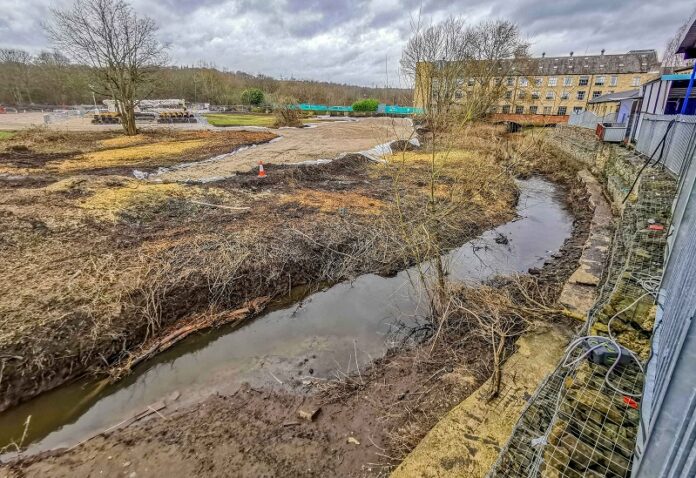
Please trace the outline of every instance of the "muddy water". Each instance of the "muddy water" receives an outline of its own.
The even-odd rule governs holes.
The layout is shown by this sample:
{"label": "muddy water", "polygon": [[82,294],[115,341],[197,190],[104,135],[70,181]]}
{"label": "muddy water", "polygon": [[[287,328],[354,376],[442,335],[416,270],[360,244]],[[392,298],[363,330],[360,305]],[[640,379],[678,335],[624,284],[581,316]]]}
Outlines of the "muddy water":
{"label": "muddy water", "polygon": [[[24,442],[30,453],[61,447],[69,447],[134,415],[149,405],[173,395],[181,395],[170,407],[183,406],[215,392],[230,393],[246,381],[255,386],[287,387],[299,385],[310,378],[326,379],[340,373],[348,373],[385,353],[395,323],[424,318],[426,306],[412,269],[388,278],[368,274],[312,294],[299,289],[263,316],[239,328],[224,328],[193,336],[138,368],[132,374],[116,384],[91,381],[78,382],[47,393],[0,415],[0,448],[11,441],[19,441],[28,415],[32,416]],[[552,253],[559,249],[572,232],[572,221],[553,185],[541,179],[535,178],[519,182],[521,193],[517,211],[520,218],[487,232],[446,255],[451,278],[478,282],[494,275],[521,272],[539,265]],[[495,240],[501,234],[508,238],[508,244],[498,244]]]}

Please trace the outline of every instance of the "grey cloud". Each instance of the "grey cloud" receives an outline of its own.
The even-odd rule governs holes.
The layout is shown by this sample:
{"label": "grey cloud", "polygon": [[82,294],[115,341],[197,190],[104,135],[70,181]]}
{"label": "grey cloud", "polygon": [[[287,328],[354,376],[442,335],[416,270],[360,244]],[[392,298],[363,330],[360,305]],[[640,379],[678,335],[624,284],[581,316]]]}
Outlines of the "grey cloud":
{"label": "grey cloud", "polygon": [[[464,16],[471,24],[486,18],[506,18],[518,23],[531,44],[533,53],[566,54],[572,50],[578,53],[597,53],[604,47],[609,53],[641,48],[654,48],[661,51],[667,40],[689,15],[694,6],[691,0],[674,0],[658,2],[651,0],[573,0],[561,2],[528,0],[338,0],[130,0],[137,11],[155,18],[160,26],[160,39],[170,44],[170,57],[175,64],[195,64],[202,61],[233,70],[371,85],[397,82],[400,53],[411,32],[411,25],[421,11],[421,23],[425,25],[438,21],[451,14]],[[46,18],[50,6],[68,4],[70,0],[0,0],[0,9],[4,14],[0,22],[0,47],[26,48],[35,52],[49,46],[39,24]]]}

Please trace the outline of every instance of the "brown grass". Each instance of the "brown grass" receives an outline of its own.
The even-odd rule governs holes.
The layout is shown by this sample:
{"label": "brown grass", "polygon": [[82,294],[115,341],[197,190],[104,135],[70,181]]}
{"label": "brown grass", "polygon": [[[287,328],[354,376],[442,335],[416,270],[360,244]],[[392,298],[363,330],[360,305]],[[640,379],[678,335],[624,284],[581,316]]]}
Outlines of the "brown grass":
{"label": "brown grass", "polygon": [[141,133],[133,136],[123,136],[123,135],[98,141],[98,148],[108,149],[125,147],[129,147],[142,144],[147,142],[151,140],[151,137],[147,135]]}
{"label": "brown grass", "polygon": [[347,209],[354,213],[361,214],[376,215],[383,211],[385,207],[385,201],[355,192],[340,192],[324,191],[304,189],[299,189],[284,197],[280,200],[284,203],[289,204],[295,203],[303,206],[316,208],[323,213],[337,213]]}
{"label": "brown grass", "polygon": [[[414,261],[390,219],[393,198],[390,167],[355,161],[349,164],[336,163],[314,168],[288,169],[291,181],[240,183],[229,181],[212,186],[144,183],[120,176],[93,176],[69,167],[47,188],[0,189],[0,259],[4,263],[0,278],[0,349],[13,359],[3,359],[4,373],[0,386],[1,408],[90,370],[98,370],[127,360],[132,349],[190,316],[201,316],[213,309],[223,314],[256,297],[282,294],[292,286],[344,280],[366,272],[392,273]],[[446,171],[447,180],[460,185],[463,192],[457,199],[459,205],[447,227],[446,242],[450,248],[482,230],[510,218],[515,196],[514,182],[488,155],[482,158],[475,152],[458,156],[459,165]],[[196,158],[236,141],[268,138],[268,134],[245,136],[205,132],[186,133],[178,136],[184,143],[213,137],[215,142],[197,146],[188,153]],[[104,135],[76,140],[77,146],[95,148],[79,154],[123,154],[122,161],[131,161],[134,146]],[[403,186],[411,218],[417,223],[421,214],[416,160],[405,168],[413,173]],[[463,173],[475,170],[478,177],[474,182]],[[171,153],[170,160],[181,161],[180,154]],[[163,133],[163,143],[176,143]],[[248,210],[229,209],[248,206]]]}
{"label": "brown grass", "polygon": [[229,152],[241,146],[268,141],[277,136],[268,132],[231,131],[195,131],[157,130],[147,131],[132,137],[126,137],[113,132],[86,133],[82,132],[59,132],[38,128],[20,132],[0,145],[0,160],[4,160],[3,171],[9,174],[49,174],[65,176],[80,172],[88,173],[103,170],[125,170],[136,167],[154,169],[160,166],[170,166],[177,163],[201,160]]}
{"label": "brown grass", "polygon": [[[101,168],[124,167],[139,165],[160,165],[162,159],[170,156],[181,155],[201,147],[206,143],[202,140],[189,140],[185,141],[168,141],[149,144],[97,151],[81,155],[72,160],[59,162],[55,167],[61,172],[81,171]],[[48,163],[48,168],[54,167],[52,163]]]}

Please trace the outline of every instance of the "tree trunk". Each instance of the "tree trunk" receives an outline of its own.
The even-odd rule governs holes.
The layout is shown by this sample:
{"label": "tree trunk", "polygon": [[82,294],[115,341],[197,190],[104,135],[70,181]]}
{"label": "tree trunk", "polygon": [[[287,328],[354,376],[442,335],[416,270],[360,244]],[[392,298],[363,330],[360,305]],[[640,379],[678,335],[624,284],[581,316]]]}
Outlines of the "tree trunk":
{"label": "tree trunk", "polygon": [[134,108],[132,104],[126,110],[127,123],[124,127],[127,136],[132,136],[137,134],[137,130],[135,120]]}
{"label": "tree trunk", "polygon": [[127,100],[117,100],[117,109],[119,113],[121,121],[121,124],[125,134],[128,136],[132,136],[137,134],[137,130],[135,121],[134,106],[134,102]]}

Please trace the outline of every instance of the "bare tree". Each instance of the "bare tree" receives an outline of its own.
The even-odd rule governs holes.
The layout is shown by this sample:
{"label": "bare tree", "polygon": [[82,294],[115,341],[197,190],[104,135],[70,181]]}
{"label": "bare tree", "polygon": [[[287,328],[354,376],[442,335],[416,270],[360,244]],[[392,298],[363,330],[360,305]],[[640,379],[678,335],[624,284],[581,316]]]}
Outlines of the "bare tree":
{"label": "bare tree", "polygon": [[[462,18],[451,17],[440,23],[421,30],[419,21],[413,27],[414,31],[402,54],[401,65],[403,72],[414,81],[415,103],[424,108],[421,120],[424,124],[422,131],[429,159],[428,167],[421,182],[427,184],[427,197],[422,209],[426,213],[416,225],[401,206],[403,202],[397,186],[395,192],[402,232],[406,245],[412,244],[412,253],[418,262],[425,258],[432,258],[427,267],[418,269],[421,281],[430,301],[433,317],[442,320],[445,316],[449,300],[446,265],[441,258],[445,248],[443,232],[449,228],[453,213],[459,210],[455,194],[449,194],[444,198],[437,192],[444,190],[454,193],[457,186],[449,183],[442,172],[449,169],[450,154],[455,141],[466,135],[464,128],[465,124],[488,113],[507,89],[501,80],[516,69],[518,62],[526,61],[528,45],[522,41],[517,25],[504,21],[483,22],[468,28]],[[405,158],[405,152],[397,162],[395,183],[398,184]]]}
{"label": "bare tree", "polygon": [[30,71],[32,63],[32,58],[30,54],[24,50],[14,49],[0,49],[0,64],[2,64],[2,68],[0,72],[0,83],[9,90],[10,95],[17,105],[25,103],[32,103],[31,86],[31,75]]}
{"label": "bare tree", "polygon": [[124,130],[127,135],[136,135],[135,110],[139,98],[146,95],[153,80],[153,74],[156,68],[163,65],[165,60],[164,47],[157,41],[155,36],[157,29],[155,22],[149,17],[139,17],[127,3],[121,0],[76,0],[72,7],[64,10],[52,9],[52,20],[45,28],[55,46],[77,62],[91,66],[91,72],[94,76],[94,89],[97,94],[114,97]]}
{"label": "bare tree", "polygon": [[449,123],[454,118],[452,111],[463,113],[464,120],[476,119],[488,113],[503,96],[507,88],[502,80],[509,75],[525,74],[529,65],[528,45],[522,38],[518,27],[513,23],[501,20],[483,22],[468,28],[462,18],[451,17],[442,22],[424,29],[418,24],[414,25],[414,32],[402,54],[401,65],[403,73],[414,82],[415,103],[424,108],[427,121]]}
{"label": "bare tree", "polygon": [[460,18],[451,17],[440,23],[421,30],[420,22],[413,26],[414,32],[403,51],[400,63],[403,73],[414,82],[414,102],[423,108],[428,121],[432,122],[446,117],[454,101],[456,93],[464,76],[465,67],[470,54],[467,43],[465,22]]}
{"label": "bare tree", "polygon": [[522,39],[518,26],[508,21],[498,20],[483,22],[472,27],[467,30],[467,43],[471,59],[466,63],[464,74],[467,79],[467,85],[473,85],[465,94],[461,106],[465,119],[473,119],[478,118],[489,113],[503,97],[508,88],[504,80],[510,76],[529,76],[531,62],[528,51],[529,45]]}

